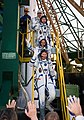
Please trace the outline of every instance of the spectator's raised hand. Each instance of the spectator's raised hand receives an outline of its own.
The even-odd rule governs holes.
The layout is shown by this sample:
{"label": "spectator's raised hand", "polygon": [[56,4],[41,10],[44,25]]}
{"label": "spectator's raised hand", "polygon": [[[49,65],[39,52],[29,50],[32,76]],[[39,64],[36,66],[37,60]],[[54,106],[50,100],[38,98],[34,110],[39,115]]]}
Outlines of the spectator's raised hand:
{"label": "spectator's raised hand", "polygon": [[34,102],[29,101],[27,104],[28,108],[28,109],[29,110],[25,109],[25,113],[27,116],[31,118],[31,120],[38,120],[37,117],[37,115],[36,106]]}
{"label": "spectator's raised hand", "polygon": [[82,115],[82,111],[80,103],[80,99],[75,97],[75,96],[72,97],[71,95],[68,99],[68,102],[69,106],[68,104],[67,109],[71,112],[75,114],[75,116]]}
{"label": "spectator's raised hand", "polygon": [[14,108],[15,110],[16,102],[17,101],[13,100],[11,102],[10,98],[7,105],[6,103],[6,107],[9,108]]}

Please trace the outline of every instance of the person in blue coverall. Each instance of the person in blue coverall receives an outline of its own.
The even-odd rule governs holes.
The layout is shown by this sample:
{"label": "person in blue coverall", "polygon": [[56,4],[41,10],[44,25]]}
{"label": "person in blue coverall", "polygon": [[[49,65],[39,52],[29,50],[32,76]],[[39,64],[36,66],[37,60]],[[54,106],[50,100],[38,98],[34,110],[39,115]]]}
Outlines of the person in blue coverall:
{"label": "person in blue coverall", "polygon": [[28,24],[29,24],[31,20],[31,16],[29,15],[28,14],[29,11],[28,8],[24,8],[24,17],[23,15],[20,19],[20,29],[22,33],[25,33],[27,28],[27,18],[28,20]]}
{"label": "person in blue coverall", "polygon": [[[24,17],[23,15],[20,19],[20,28],[19,41],[19,54],[23,53],[22,52],[22,35],[23,33],[27,33],[27,21],[28,19],[28,24],[29,24],[31,20],[31,16],[29,14],[28,16],[29,9],[28,8],[24,8]],[[24,47],[26,50],[26,41],[25,43],[26,34],[24,34]]]}

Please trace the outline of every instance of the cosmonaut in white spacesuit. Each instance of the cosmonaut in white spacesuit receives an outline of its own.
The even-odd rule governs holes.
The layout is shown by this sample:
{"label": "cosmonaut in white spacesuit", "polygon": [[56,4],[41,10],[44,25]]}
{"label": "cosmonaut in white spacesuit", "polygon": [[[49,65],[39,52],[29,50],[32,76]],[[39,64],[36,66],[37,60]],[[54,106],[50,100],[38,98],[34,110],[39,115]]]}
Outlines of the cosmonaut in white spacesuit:
{"label": "cosmonaut in white spacesuit", "polygon": [[30,30],[34,30],[34,31],[38,29],[38,24],[40,21],[40,19],[43,14],[41,10],[38,10],[37,13],[37,17],[32,18],[29,26]]}
{"label": "cosmonaut in white spacesuit", "polygon": [[29,50],[34,52],[34,57],[33,55],[32,59],[37,59],[38,55],[43,49],[47,50],[48,54],[48,57],[50,60],[51,56],[51,51],[52,47],[48,44],[47,43],[46,39],[43,37],[41,37],[39,41],[39,45],[36,47],[32,47],[32,46],[28,40],[26,38],[26,42],[28,49]]}
{"label": "cosmonaut in white spacesuit", "polygon": [[51,47],[51,42],[52,40],[50,28],[47,22],[47,18],[44,14],[40,19],[40,23],[38,32],[37,45],[39,44],[39,38],[43,36],[46,38],[47,42],[47,45],[48,43]]}
{"label": "cosmonaut in white spacesuit", "polygon": [[37,91],[39,100],[40,116],[40,120],[44,120],[45,114],[45,107],[49,109],[51,111],[53,111],[53,109],[50,105],[51,102],[55,99],[55,95],[56,83],[55,84],[56,73],[53,68],[52,62],[49,60],[48,59],[48,53],[44,48],[39,55],[38,57],[40,58],[37,60],[31,59],[30,64],[29,62],[30,66],[34,65],[36,71],[35,78],[35,87]]}
{"label": "cosmonaut in white spacesuit", "polygon": [[[47,22],[47,17],[44,15],[40,17],[40,20],[36,20],[38,22],[34,22],[35,20],[33,20],[32,24],[31,22],[31,26],[30,29],[33,30],[35,35],[34,37],[35,41],[34,39],[35,43],[35,46],[38,46],[39,44],[39,42],[40,38],[44,36],[46,38],[47,42],[47,45],[48,43],[51,47],[51,42],[52,40],[50,28]],[[31,19],[31,21],[32,21],[32,20]],[[32,28],[33,29],[31,29],[31,28]]]}
{"label": "cosmonaut in white spacesuit", "polygon": [[37,46],[37,32],[39,28],[40,19],[43,14],[44,13],[40,10],[38,10],[37,13],[37,17],[32,18],[30,24],[29,25],[29,29],[32,31],[34,31],[34,38],[35,46]]}

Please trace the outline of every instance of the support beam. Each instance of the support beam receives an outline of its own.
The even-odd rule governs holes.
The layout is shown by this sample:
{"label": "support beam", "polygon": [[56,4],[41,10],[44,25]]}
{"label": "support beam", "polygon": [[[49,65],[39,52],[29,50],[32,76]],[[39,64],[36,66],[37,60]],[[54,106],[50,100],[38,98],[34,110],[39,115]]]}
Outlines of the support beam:
{"label": "support beam", "polygon": [[82,8],[83,12],[84,10],[83,6],[84,0],[80,0],[80,7]]}
{"label": "support beam", "polygon": [[68,0],[68,3],[69,1],[71,5],[83,16],[84,16],[84,12],[80,6],[73,0]]}

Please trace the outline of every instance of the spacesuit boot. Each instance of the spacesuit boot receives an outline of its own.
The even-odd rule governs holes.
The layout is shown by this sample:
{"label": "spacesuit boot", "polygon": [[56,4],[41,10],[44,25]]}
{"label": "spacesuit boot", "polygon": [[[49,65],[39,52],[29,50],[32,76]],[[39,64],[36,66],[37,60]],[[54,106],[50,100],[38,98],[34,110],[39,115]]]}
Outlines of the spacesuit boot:
{"label": "spacesuit boot", "polygon": [[[55,98],[55,91],[53,86],[51,86],[50,87],[50,89],[48,85],[48,87],[49,93],[46,97],[46,108],[50,111],[54,111],[54,108],[51,104],[51,103]],[[52,87],[52,90],[51,88]],[[46,91],[46,93],[47,93],[47,92]]]}
{"label": "spacesuit boot", "polygon": [[45,120],[45,106],[41,106],[40,109],[40,120]]}

